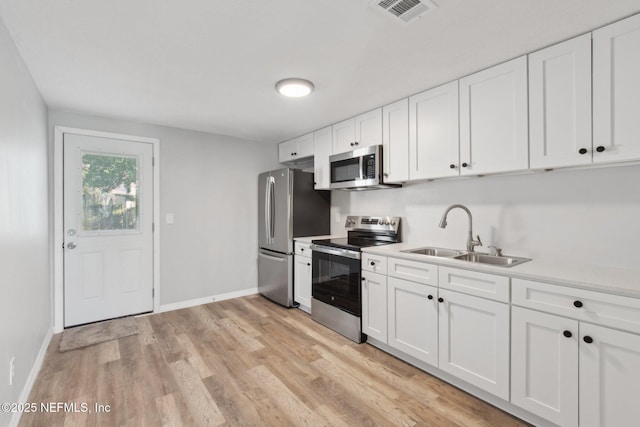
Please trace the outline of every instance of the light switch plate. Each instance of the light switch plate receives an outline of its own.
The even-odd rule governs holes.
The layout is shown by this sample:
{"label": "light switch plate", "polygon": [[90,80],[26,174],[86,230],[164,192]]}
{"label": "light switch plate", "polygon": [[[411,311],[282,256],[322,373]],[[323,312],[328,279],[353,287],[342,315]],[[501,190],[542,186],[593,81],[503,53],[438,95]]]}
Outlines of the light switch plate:
{"label": "light switch plate", "polygon": [[167,213],[166,216],[166,224],[173,224],[174,222],[174,214],[172,213]]}

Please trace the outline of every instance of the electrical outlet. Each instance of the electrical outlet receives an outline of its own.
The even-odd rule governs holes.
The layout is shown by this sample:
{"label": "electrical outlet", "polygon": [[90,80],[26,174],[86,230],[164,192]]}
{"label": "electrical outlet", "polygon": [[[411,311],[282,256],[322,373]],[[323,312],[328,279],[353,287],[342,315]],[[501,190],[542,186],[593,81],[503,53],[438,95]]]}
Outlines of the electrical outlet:
{"label": "electrical outlet", "polygon": [[15,374],[15,357],[16,356],[12,357],[10,361],[9,372],[9,384],[10,386],[13,385],[13,382]]}
{"label": "electrical outlet", "polygon": [[341,221],[341,216],[339,212],[336,212],[335,215],[335,221],[336,223],[340,223]]}

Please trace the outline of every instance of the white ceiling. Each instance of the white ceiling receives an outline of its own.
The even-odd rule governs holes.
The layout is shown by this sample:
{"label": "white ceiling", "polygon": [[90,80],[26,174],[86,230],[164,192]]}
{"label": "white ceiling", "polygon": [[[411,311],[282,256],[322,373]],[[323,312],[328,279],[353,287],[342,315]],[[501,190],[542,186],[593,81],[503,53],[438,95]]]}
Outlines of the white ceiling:
{"label": "white ceiling", "polygon": [[[0,0],[0,15],[10,31],[48,106],[52,108],[216,133],[274,143],[305,133],[514,57],[579,34],[640,11],[640,0],[434,0],[440,7],[407,25],[377,10],[371,0],[37,0]],[[285,77],[302,77],[314,82],[317,90],[306,99],[286,99],[275,93],[274,83]]]}

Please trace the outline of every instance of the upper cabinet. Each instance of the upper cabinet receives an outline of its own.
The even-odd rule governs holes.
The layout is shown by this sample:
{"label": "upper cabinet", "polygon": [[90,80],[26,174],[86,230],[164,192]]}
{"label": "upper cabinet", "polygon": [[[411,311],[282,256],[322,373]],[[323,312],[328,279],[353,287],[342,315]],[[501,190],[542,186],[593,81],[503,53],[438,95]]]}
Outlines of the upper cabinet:
{"label": "upper cabinet", "polygon": [[472,175],[523,170],[528,168],[528,117],[527,94],[527,57],[523,56],[460,79],[459,83],[460,99],[460,175]]}
{"label": "upper cabinet", "polygon": [[382,108],[383,150],[382,156],[383,162],[383,171],[384,181],[390,183],[399,183],[407,181],[409,177],[409,108],[408,99],[406,98],[386,106]]}
{"label": "upper cabinet", "polygon": [[279,163],[296,163],[302,161],[306,161],[310,160],[314,154],[314,137],[313,132],[290,140],[280,143],[278,147],[279,157]]}
{"label": "upper cabinet", "polygon": [[536,52],[529,55],[530,168],[548,168],[589,164],[592,158],[591,115],[591,33],[581,36]]}
{"label": "upper cabinet", "polygon": [[333,154],[341,153],[364,147],[382,144],[382,109],[378,108],[350,119],[338,123],[333,125]]}
{"label": "upper cabinet", "polygon": [[640,14],[602,28],[593,32],[593,159],[594,163],[631,160],[640,158],[640,118]]}
{"label": "upper cabinet", "polygon": [[329,158],[332,153],[332,127],[328,126],[313,133],[314,153],[314,188],[317,190],[325,190],[330,188],[330,171]]}
{"label": "upper cabinet", "polygon": [[459,175],[459,134],[458,111],[458,80],[421,93],[409,98],[409,144],[410,154],[409,175],[411,180],[430,179]]}

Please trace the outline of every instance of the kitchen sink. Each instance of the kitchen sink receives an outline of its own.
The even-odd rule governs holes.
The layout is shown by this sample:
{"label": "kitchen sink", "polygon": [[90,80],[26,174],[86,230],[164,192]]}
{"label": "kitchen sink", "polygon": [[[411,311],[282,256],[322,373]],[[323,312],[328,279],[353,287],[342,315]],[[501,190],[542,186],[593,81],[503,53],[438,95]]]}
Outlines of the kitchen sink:
{"label": "kitchen sink", "polygon": [[457,256],[463,254],[463,251],[459,251],[455,250],[447,249],[432,247],[425,247],[421,248],[401,251],[402,252],[409,253],[418,254],[437,257],[445,257],[449,258]]}
{"label": "kitchen sink", "polygon": [[507,256],[501,256],[485,254],[473,253],[467,253],[452,257],[454,259],[472,262],[476,263],[493,265],[507,267],[511,267],[531,260],[530,258],[526,258]]}

